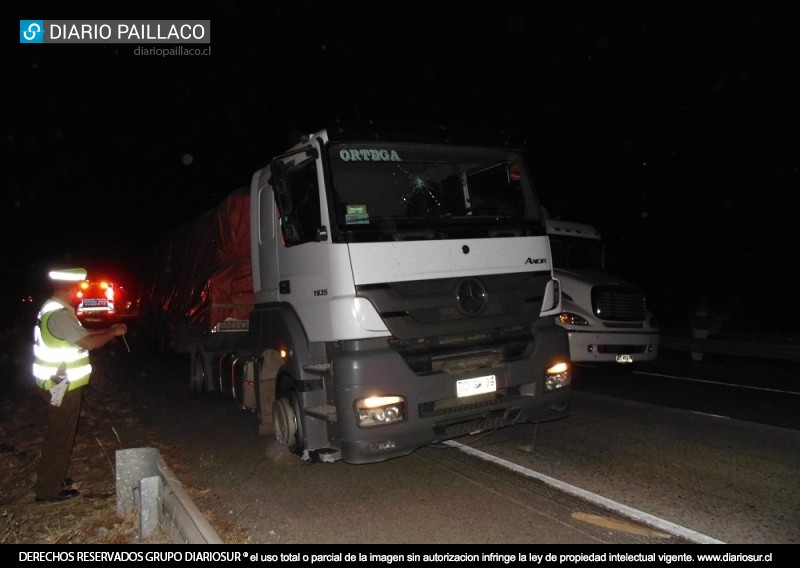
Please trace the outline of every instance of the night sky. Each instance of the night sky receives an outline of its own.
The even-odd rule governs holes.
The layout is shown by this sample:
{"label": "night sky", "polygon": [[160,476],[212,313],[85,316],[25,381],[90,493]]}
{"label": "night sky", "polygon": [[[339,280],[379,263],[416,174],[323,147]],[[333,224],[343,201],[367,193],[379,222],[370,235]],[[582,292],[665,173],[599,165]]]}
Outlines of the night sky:
{"label": "night sky", "polygon": [[[257,12],[231,1],[211,11],[194,2],[183,8],[133,9],[113,15],[106,4],[26,3],[24,10],[6,11],[2,68],[4,100],[2,128],[4,274],[35,272],[48,263],[90,260],[135,266],[139,256],[165,229],[215,205],[304,132],[317,131],[340,119],[433,123],[465,130],[503,129],[528,145],[539,195],[554,217],[595,224],[607,238],[611,271],[640,284],[665,325],[684,326],[687,304],[703,293],[732,314],[737,327],[797,331],[799,318],[796,219],[800,173],[798,105],[800,101],[800,20],[788,3],[736,2],[383,2],[264,1]],[[136,56],[133,45],[20,45],[16,37],[18,19],[211,19],[210,56]]]}

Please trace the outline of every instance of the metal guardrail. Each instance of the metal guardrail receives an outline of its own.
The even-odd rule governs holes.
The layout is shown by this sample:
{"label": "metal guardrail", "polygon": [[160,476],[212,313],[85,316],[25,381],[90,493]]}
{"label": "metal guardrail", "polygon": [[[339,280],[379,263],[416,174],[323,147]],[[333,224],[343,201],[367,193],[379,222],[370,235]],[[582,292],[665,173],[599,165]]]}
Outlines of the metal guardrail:
{"label": "metal guardrail", "polygon": [[686,351],[789,361],[800,361],[800,337],[787,335],[773,335],[733,334],[705,339],[695,339],[690,336],[688,331],[682,332],[678,330],[662,330],[660,337],[660,350]]}
{"label": "metal guardrail", "polygon": [[135,448],[116,451],[116,480],[117,512],[121,517],[134,512],[138,514],[140,537],[145,538],[153,535],[160,527],[175,544],[223,544],[222,540],[190,498],[180,482],[166,465],[158,450],[154,448]]}

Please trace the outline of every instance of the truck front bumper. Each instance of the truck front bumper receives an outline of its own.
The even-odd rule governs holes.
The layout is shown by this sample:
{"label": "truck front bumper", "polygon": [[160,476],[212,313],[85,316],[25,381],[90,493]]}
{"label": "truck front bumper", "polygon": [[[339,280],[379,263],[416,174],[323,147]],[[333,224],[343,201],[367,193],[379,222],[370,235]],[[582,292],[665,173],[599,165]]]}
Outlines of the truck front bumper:
{"label": "truck front bumper", "polygon": [[[352,463],[370,463],[406,455],[423,446],[468,434],[528,422],[539,422],[559,419],[569,415],[571,394],[570,376],[561,387],[553,389],[546,386],[546,370],[558,361],[568,362],[566,340],[563,330],[553,327],[538,332],[526,357],[492,367],[457,373],[443,372],[419,375],[411,370],[400,355],[389,347],[351,352],[337,357],[332,364],[338,413],[335,429],[338,449],[343,460]],[[358,423],[355,408],[359,400],[377,395],[403,398],[403,419],[389,424],[365,427]],[[459,397],[459,382],[470,376],[477,377],[492,375],[497,384],[492,392]]]}
{"label": "truck front bumper", "polygon": [[659,344],[659,333],[621,333],[568,331],[570,354],[570,358],[574,362],[609,363],[633,363],[651,361],[657,359]]}

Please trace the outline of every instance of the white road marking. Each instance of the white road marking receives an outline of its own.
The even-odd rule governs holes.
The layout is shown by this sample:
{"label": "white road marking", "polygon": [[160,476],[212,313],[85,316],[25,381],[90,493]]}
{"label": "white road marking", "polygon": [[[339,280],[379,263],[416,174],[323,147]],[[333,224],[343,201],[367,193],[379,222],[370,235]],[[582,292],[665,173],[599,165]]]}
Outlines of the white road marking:
{"label": "white road marking", "polygon": [[659,529],[699,544],[726,544],[724,542],[638,510],[593,493],[498,457],[476,449],[453,440],[442,442],[474,457],[500,465],[528,477],[534,478],[569,494],[577,496],[588,501],[605,507],[651,527]]}

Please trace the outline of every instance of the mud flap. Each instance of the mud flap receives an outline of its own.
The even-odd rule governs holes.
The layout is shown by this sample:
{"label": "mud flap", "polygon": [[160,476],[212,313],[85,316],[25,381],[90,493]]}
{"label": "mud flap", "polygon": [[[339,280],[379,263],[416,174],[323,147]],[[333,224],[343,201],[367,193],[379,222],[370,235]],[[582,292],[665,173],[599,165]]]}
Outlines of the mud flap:
{"label": "mud flap", "polygon": [[259,430],[259,435],[268,435],[274,433],[273,416],[273,405],[275,401],[276,389],[276,380],[278,372],[284,362],[277,351],[273,350],[268,350],[263,353],[263,360],[259,371],[258,384],[258,388],[259,406],[258,410]]}

